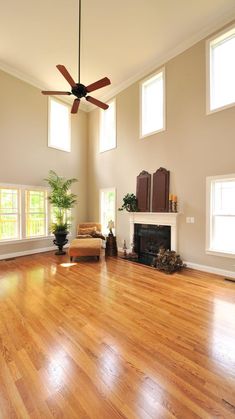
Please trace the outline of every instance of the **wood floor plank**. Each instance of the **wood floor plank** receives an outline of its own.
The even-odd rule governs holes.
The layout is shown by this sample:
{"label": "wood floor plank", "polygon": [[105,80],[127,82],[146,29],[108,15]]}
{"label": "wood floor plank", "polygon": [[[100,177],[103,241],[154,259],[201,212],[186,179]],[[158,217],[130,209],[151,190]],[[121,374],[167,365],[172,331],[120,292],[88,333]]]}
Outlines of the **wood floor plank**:
{"label": "wood floor plank", "polygon": [[116,258],[101,258],[100,262],[92,260],[68,264],[68,256],[59,257],[49,252],[41,254],[0,262],[0,419],[16,418],[23,419],[29,418],[102,419],[155,419],[180,418],[184,419],[203,418],[235,418],[235,285],[218,276],[190,270],[172,275],[166,275],[150,268]]}

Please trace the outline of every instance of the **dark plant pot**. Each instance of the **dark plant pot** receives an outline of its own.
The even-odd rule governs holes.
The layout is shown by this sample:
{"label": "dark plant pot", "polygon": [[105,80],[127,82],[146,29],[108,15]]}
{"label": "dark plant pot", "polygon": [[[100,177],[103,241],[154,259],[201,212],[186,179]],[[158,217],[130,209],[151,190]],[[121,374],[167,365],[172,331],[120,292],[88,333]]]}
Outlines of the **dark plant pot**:
{"label": "dark plant pot", "polygon": [[55,255],[63,255],[67,253],[64,251],[63,250],[63,246],[68,243],[68,239],[66,237],[68,233],[68,231],[62,231],[60,232],[54,232],[55,238],[53,241],[53,242],[57,247],[58,245],[58,251],[55,252]]}

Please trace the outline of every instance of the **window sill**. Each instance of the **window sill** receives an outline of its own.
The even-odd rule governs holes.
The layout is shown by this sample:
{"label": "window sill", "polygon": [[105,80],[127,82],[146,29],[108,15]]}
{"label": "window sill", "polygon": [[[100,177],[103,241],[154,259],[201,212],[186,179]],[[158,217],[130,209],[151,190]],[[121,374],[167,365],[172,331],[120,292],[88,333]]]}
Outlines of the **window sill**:
{"label": "window sill", "polygon": [[142,134],[141,132],[139,137],[140,139],[144,139],[144,138],[152,136],[158,133],[160,133],[166,131],[166,129],[164,125],[163,128],[157,129],[159,130],[148,132],[150,133]]}
{"label": "window sill", "polygon": [[30,238],[17,239],[9,240],[0,241],[0,246],[3,245],[17,244],[30,242],[44,240],[49,240],[53,238],[55,236],[51,235],[49,236],[42,236]]}
{"label": "window sill", "polygon": [[235,258],[235,253],[231,253],[225,252],[220,251],[211,249],[206,249],[206,254],[211,255],[218,256],[222,257]]}
{"label": "window sill", "polygon": [[207,110],[206,114],[209,115],[228,109],[235,106],[235,102],[233,102],[231,103],[217,107],[212,109],[209,107],[208,106]]}

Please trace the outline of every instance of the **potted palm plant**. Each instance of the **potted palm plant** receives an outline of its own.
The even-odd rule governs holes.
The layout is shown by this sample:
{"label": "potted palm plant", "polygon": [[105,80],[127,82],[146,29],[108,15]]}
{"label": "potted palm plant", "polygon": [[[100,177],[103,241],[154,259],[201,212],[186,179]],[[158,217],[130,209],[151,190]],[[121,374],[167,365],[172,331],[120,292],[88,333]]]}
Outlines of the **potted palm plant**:
{"label": "potted palm plant", "polygon": [[49,172],[48,178],[45,179],[49,185],[51,189],[50,196],[49,194],[48,199],[52,206],[53,212],[53,217],[55,221],[52,223],[50,228],[54,235],[55,235],[54,244],[57,245],[59,250],[54,254],[61,255],[66,253],[63,250],[63,246],[68,242],[67,235],[69,233],[70,223],[69,211],[73,208],[77,201],[76,195],[70,192],[70,188],[73,183],[78,181],[74,178],[66,179],[64,177],[58,176],[52,169]]}

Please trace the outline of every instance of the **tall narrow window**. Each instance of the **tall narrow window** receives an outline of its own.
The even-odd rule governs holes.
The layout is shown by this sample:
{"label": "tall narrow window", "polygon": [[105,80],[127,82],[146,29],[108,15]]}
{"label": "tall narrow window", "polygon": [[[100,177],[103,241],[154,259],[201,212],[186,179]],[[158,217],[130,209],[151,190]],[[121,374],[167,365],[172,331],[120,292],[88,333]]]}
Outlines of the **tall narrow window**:
{"label": "tall narrow window", "polygon": [[28,238],[42,236],[46,235],[47,228],[46,223],[46,192],[38,190],[25,190],[25,198],[26,202],[25,206],[26,212],[25,216],[26,218],[26,237]]}
{"label": "tall narrow window", "polygon": [[49,98],[48,132],[48,146],[54,148],[64,151],[71,152],[71,128],[70,111],[69,106],[53,98]]}
{"label": "tall narrow window", "polygon": [[108,103],[110,107],[106,110],[100,110],[100,152],[102,152],[110,150],[116,147],[116,105],[115,100],[113,100]]}
{"label": "tall narrow window", "polygon": [[164,109],[165,105],[164,70],[162,70],[157,73],[149,78],[145,80],[141,83],[141,121],[140,125],[141,127],[140,132],[141,138],[163,130],[165,129],[165,114]]}
{"label": "tall narrow window", "polygon": [[230,176],[208,178],[207,181],[208,200],[207,241],[207,250],[213,252],[218,252],[218,253],[235,255],[235,239],[234,241],[235,233],[235,175]]}
{"label": "tall narrow window", "polygon": [[209,64],[208,68],[209,74],[209,111],[214,111],[229,106],[235,103],[235,26],[233,28],[224,32],[219,36],[208,41],[207,46],[208,50],[207,53],[209,57]]}
{"label": "tall narrow window", "polygon": [[115,207],[116,202],[115,193],[115,188],[106,188],[108,189],[104,189],[100,190],[100,221],[102,226],[102,230],[103,234],[108,234],[109,230],[108,227],[108,223],[111,219],[115,223],[116,214]]}
{"label": "tall narrow window", "polygon": [[18,239],[20,234],[19,211],[19,193],[18,189],[2,188],[0,191],[0,240],[11,240]]}

